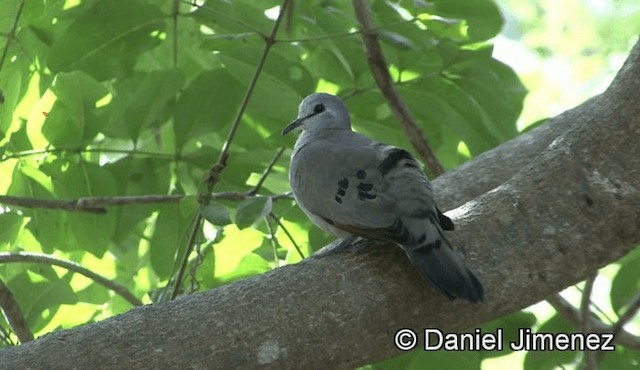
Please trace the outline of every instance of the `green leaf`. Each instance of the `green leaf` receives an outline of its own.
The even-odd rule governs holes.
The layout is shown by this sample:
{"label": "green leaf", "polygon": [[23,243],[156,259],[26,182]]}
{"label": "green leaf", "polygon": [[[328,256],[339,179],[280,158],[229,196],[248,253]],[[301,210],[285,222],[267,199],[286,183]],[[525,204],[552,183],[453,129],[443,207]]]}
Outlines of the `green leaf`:
{"label": "green leaf", "polygon": [[23,219],[24,218],[14,212],[7,212],[3,213],[0,213],[0,249],[4,249],[4,245],[10,245],[15,244],[18,234],[22,227]]}
{"label": "green leaf", "polygon": [[[44,252],[52,253],[61,236],[61,232],[66,222],[67,214],[63,212],[41,209],[22,209],[21,211],[30,219],[26,227],[40,243]],[[29,166],[15,166],[13,173],[11,184],[6,194],[9,195],[32,198],[53,199],[53,194],[44,180],[47,176],[39,170]]]}
{"label": "green leaf", "polygon": [[251,197],[241,202],[238,206],[235,216],[235,222],[239,229],[243,229],[252,225],[270,212],[272,207],[272,199],[269,197]]}
{"label": "green leaf", "polygon": [[109,124],[105,128],[105,134],[114,137],[131,139],[134,143],[138,140],[141,131],[158,125],[164,117],[165,111],[170,107],[170,103],[184,84],[184,75],[179,69],[168,69],[146,73],[139,73],[120,81],[116,86],[117,90],[113,102],[109,105],[112,110],[109,115],[111,118]]}
{"label": "green leaf", "polygon": [[229,209],[226,207],[218,203],[210,203],[206,205],[200,205],[199,209],[201,214],[207,221],[214,225],[220,226],[224,226],[230,224],[231,222]]}
{"label": "green leaf", "polygon": [[98,82],[84,73],[75,71],[70,73],[59,73],[51,89],[57,99],[47,116],[42,127],[42,132],[52,145],[59,147],[69,147],[74,148],[94,138],[103,124],[97,115],[96,102],[107,94],[107,90]]}
{"label": "green leaf", "polygon": [[613,308],[618,315],[624,314],[624,309],[640,291],[640,247],[635,247],[637,248],[622,259],[620,268],[613,280],[610,295],[611,304]]}
{"label": "green leaf", "polygon": [[159,214],[155,223],[154,231],[150,241],[149,254],[152,269],[158,276],[162,280],[168,279],[171,274],[178,250],[187,240],[189,232],[187,226],[191,223],[192,217],[186,216],[182,216],[178,204],[168,204],[159,206]]}
{"label": "green leaf", "polygon": [[93,6],[87,9],[58,37],[52,46],[47,59],[49,68],[55,72],[81,70],[101,81],[109,78],[122,76],[132,69],[141,53],[155,46],[161,41],[157,37],[164,28],[165,15],[155,6],[144,4],[134,0],[112,0],[94,2]]}
{"label": "green leaf", "polygon": [[[102,167],[104,171],[108,171],[112,173],[117,185],[117,194],[130,196],[156,194],[168,194],[171,180],[171,174],[169,168],[171,161],[163,159],[128,157],[119,161]],[[152,204],[147,205],[139,204],[122,207],[114,207],[108,211],[117,215],[117,225],[114,232],[113,241],[117,244],[121,243],[128,238],[136,226],[157,210],[157,206]]]}
{"label": "green leaf", "polygon": [[20,99],[23,80],[20,72],[11,66],[8,66],[7,70],[0,71],[0,93],[2,96],[2,101],[0,104],[0,141],[6,136],[13,120],[14,111]]}
{"label": "green leaf", "polygon": [[503,329],[503,351],[482,351],[481,354],[483,358],[489,358],[503,356],[507,355],[513,351],[510,346],[509,343],[517,342],[519,335],[519,330],[526,328],[532,328],[536,321],[536,316],[529,312],[520,311],[493,321],[483,324],[481,328],[482,332],[496,333],[497,329]]}
{"label": "green leaf", "polygon": [[210,71],[205,71],[200,74],[189,84],[181,95],[176,105],[174,128],[176,145],[181,151],[188,141],[212,131],[223,132],[230,126],[242,99],[243,90],[237,81],[226,70],[217,69]]}
{"label": "green leaf", "polygon": [[[577,352],[568,350],[566,351],[530,351],[525,354],[524,369],[526,370],[550,370],[564,367],[563,365],[571,363],[575,359]],[[562,333],[569,334],[575,332],[575,328],[568,322],[556,314],[541,326],[536,332],[539,333]]]}
{"label": "green leaf", "polygon": [[435,14],[450,18],[465,19],[468,25],[468,36],[473,41],[482,41],[490,39],[497,35],[500,31],[503,24],[503,20],[499,9],[495,3],[491,0],[477,0],[473,1],[461,0],[439,0],[435,2]]}
{"label": "green leaf", "polygon": [[[56,181],[54,185],[56,194],[63,199],[77,199],[83,197],[110,196],[117,194],[117,187],[116,182],[111,173],[95,163],[81,162],[71,165],[65,171],[57,173],[53,172]],[[91,253],[97,257],[102,257],[107,250],[116,227],[116,212],[108,212],[104,214],[91,214],[76,212],[67,214],[69,231],[76,242],[76,246]]]}
{"label": "green leaf", "polygon": [[74,304],[78,302],[75,294],[70,287],[68,283],[56,278],[52,280],[43,280],[42,275],[36,276],[31,272],[24,272],[7,283],[7,285],[14,296],[31,330],[34,332],[41,330],[54,316],[58,308],[62,304]]}

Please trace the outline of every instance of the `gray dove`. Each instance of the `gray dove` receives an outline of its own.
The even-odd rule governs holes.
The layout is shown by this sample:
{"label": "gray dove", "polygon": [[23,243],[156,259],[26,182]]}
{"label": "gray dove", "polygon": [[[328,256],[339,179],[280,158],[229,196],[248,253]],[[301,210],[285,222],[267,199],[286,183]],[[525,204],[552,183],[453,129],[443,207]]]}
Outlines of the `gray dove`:
{"label": "gray dove", "polygon": [[484,291],[482,284],[464,264],[461,258],[451,247],[442,230],[453,230],[453,222],[438,210],[433,198],[432,187],[421,168],[420,163],[406,150],[378,142],[352,131],[349,113],[345,105],[338,97],[323,93],[315,93],[306,97],[300,104],[297,118],[282,131],[283,136],[296,128],[302,128],[303,132],[296,141],[292,154],[289,178],[292,191],[298,205],[318,227],[340,238],[351,238],[360,237],[394,243],[400,246],[423,277],[449,298],[459,298],[474,302],[483,301]]}

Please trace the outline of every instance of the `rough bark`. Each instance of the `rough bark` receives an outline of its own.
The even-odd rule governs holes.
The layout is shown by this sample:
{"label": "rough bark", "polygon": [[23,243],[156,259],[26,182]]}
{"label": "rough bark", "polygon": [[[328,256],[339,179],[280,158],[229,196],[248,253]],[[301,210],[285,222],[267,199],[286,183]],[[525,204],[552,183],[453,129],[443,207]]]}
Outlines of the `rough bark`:
{"label": "rough bark", "polygon": [[0,352],[0,363],[7,368],[53,369],[58,368],[140,369],[171,368],[299,368],[350,368],[400,353],[393,345],[393,335],[399,328],[439,328],[444,331],[458,331],[525,307],[579,281],[629,252],[640,240],[640,70],[640,46],[638,42],[608,91],[521,137],[503,145],[433,182],[443,208],[460,206],[449,214],[456,220],[457,230],[449,235],[452,243],[464,253],[468,264],[486,285],[486,302],[479,304],[448,300],[420,279],[398,247],[372,244],[362,252],[333,254],[274,270],[266,274],[167,303],[144,306],[101,322],[47,335],[32,342]]}

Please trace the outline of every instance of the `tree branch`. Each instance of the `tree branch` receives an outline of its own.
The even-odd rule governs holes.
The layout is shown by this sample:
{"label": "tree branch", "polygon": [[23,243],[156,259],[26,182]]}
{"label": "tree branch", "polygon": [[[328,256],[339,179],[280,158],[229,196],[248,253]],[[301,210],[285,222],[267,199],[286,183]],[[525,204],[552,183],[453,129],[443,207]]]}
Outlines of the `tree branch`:
{"label": "tree branch", "polygon": [[[142,204],[177,203],[189,195],[151,195],[129,196],[97,197],[85,197],[74,200],[63,200],[32,198],[0,195],[0,203],[13,206],[36,209],[37,208],[61,210],[73,212],[83,212],[99,214],[105,214],[107,211],[106,207],[113,206],[120,206]],[[241,201],[256,195],[247,193],[237,192],[218,192],[203,197],[209,200],[218,200]],[[290,197],[289,193],[271,196],[272,200],[277,200]]]}
{"label": "tree branch", "polygon": [[[555,137],[548,137],[552,129],[534,129],[520,146],[502,145],[478,160],[473,160],[450,176],[444,175],[433,182],[435,194],[440,194],[441,203],[450,206],[463,199],[470,200],[448,214],[456,220],[457,231],[448,235],[486,287],[486,302],[479,304],[449,300],[419,278],[401,250],[394,246],[369,243],[360,253],[336,253],[273,270],[269,273],[166,303],[144,306],[98,323],[51,334],[29,343],[0,351],[3,362],[8,368],[48,368],[65,366],[115,368],[202,368],[214,366],[221,368],[284,368],[303,363],[309,368],[351,368],[401,353],[393,345],[394,335],[399,328],[437,328],[451,333],[524,308],[580,281],[632,250],[640,241],[640,146],[636,143],[640,133],[640,106],[637,93],[640,89],[640,42],[634,49],[609,89],[580,108],[584,121],[570,122],[571,113],[557,117],[553,125],[564,126]],[[502,181],[475,166],[487,165],[487,157],[510,158],[522,151],[533,153],[531,158],[500,162]],[[490,191],[478,194],[478,187],[468,184],[480,180],[464,174],[483,173],[491,178],[482,182]],[[283,315],[300,318],[282,324]],[[86,351],[86,343],[92,343],[92,351]],[[462,182],[450,183],[457,176]]]}
{"label": "tree branch", "polygon": [[141,306],[143,303],[123,286],[98,274],[93,272],[74,262],[63,260],[42,254],[26,252],[0,252],[0,264],[20,262],[23,263],[37,263],[62,267],[85,276],[99,284],[113,291],[135,306]]}
{"label": "tree branch", "polygon": [[23,316],[19,306],[15,300],[12,293],[2,280],[0,280],[0,308],[7,322],[22,344],[34,340],[33,335]]}
{"label": "tree branch", "polygon": [[[559,293],[556,293],[547,298],[547,302],[558,312],[558,314],[571,323],[578,329],[582,326],[582,317],[580,311],[563,298]],[[614,333],[614,341],[632,350],[640,351],[640,338],[633,335],[621,329],[618,333]],[[590,325],[592,329],[591,331],[597,333],[613,333],[613,327],[591,317],[589,325]]]}
{"label": "tree branch", "polygon": [[432,177],[437,177],[445,172],[428,142],[422,130],[417,123],[408,106],[404,103],[397,90],[390,74],[388,65],[377,39],[377,34],[374,29],[368,0],[353,0],[353,6],[358,20],[362,29],[362,37],[366,52],[367,60],[373,76],[376,82],[398,122],[404,131],[412,145],[424,161],[427,168]]}

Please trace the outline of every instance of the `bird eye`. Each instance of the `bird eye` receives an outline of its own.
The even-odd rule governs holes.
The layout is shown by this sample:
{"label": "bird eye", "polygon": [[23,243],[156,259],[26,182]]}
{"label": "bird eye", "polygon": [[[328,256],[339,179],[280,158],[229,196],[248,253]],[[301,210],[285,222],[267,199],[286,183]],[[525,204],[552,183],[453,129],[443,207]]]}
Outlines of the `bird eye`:
{"label": "bird eye", "polygon": [[314,106],[314,113],[318,114],[321,113],[325,110],[325,108],[323,104],[318,104]]}

